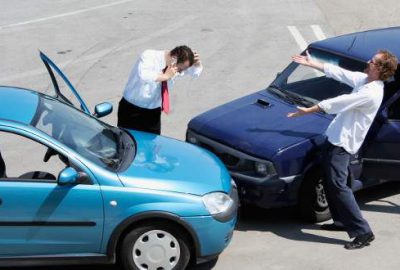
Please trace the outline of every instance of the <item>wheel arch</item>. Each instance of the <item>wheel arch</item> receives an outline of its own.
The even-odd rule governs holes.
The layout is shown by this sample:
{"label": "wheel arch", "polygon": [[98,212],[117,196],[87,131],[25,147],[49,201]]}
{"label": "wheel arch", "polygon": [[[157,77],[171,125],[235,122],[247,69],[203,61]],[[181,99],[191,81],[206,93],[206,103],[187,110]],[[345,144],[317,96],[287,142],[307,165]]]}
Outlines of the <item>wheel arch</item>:
{"label": "wheel arch", "polygon": [[132,216],[127,218],[116,227],[112,233],[109,241],[107,247],[107,254],[110,259],[114,262],[116,261],[118,254],[117,254],[122,242],[123,237],[133,229],[143,223],[160,221],[167,222],[182,229],[188,237],[190,241],[191,255],[191,260],[195,260],[196,258],[200,256],[200,252],[201,248],[199,239],[198,239],[197,235],[191,226],[185,222],[178,216],[174,214],[168,212],[158,211],[151,211]]}
{"label": "wheel arch", "polygon": [[[315,166],[310,166],[307,171],[304,172],[304,175],[297,194],[298,198],[297,206],[300,211],[301,217],[307,221],[312,223],[325,221],[330,218],[329,207],[324,210],[320,209],[315,209],[312,201],[309,200],[311,195],[309,191],[318,180],[323,178],[323,171],[320,164],[319,164]],[[315,212],[310,212],[310,209],[314,209]],[[311,197],[314,198],[314,196]]]}

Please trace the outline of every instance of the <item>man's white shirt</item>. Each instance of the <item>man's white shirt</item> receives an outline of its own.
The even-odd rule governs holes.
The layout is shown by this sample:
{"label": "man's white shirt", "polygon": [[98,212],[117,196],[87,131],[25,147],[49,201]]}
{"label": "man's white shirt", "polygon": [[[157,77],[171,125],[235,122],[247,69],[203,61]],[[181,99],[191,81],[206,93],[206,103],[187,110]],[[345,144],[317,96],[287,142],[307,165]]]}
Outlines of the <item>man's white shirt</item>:
{"label": "man's white shirt", "polygon": [[326,134],[328,139],[332,144],[343,148],[348,152],[352,154],[356,154],[363,142],[371,125],[382,102],[384,85],[383,81],[378,80],[368,83],[367,78],[367,74],[360,72],[352,72],[331,64],[324,64],[324,71],[327,77],[332,78],[353,87],[352,93],[321,101],[318,105],[322,110],[329,114],[336,114],[336,116],[326,130]]}
{"label": "man's white shirt", "polygon": [[[156,80],[159,75],[163,73],[163,69],[166,67],[165,56],[165,51],[161,50],[145,50],[140,56],[133,67],[123,94],[124,98],[130,103],[142,108],[151,109],[161,107],[161,82],[157,82]],[[168,89],[172,89],[174,84],[175,79],[179,76],[190,75],[195,78],[201,74],[203,67],[194,65],[183,72],[177,74],[172,78],[167,81],[168,85]]]}

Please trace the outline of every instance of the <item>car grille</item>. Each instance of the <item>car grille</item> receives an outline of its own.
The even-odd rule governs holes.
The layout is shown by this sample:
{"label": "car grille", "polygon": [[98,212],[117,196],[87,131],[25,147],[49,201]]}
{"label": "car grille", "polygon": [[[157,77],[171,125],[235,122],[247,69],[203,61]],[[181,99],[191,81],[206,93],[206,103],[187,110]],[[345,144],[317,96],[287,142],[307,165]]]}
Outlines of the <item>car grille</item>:
{"label": "car grille", "polygon": [[[251,156],[235,149],[220,143],[204,136],[197,134],[192,131],[188,131],[188,136],[196,139],[196,144],[201,147],[206,149],[213,153],[222,161],[229,171],[232,177],[236,179],[241,178],[245,178],[250,180],[254,180],[267,179],[268,175],[262,175],[256,172],[255,166],[257,162],[264,163],[268,163],[268,161]],[[187,136],[187,141],[189,138]]]}
{"label": "car grille", "polygon": [[240,158],[233,155],[225,152],[221,149],[219,149],[208,144],[202,142],[201,141],[200,146],[212,152],[221,159],[221,160],[228,168],[232,168],[232,169],[237,166],[240,160]]}

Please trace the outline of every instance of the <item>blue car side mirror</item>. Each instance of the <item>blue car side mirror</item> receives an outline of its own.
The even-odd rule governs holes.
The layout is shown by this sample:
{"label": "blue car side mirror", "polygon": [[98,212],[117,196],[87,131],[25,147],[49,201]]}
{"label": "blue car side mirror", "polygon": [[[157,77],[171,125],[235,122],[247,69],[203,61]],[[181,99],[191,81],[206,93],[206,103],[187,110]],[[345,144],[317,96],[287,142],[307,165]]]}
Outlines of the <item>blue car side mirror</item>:
{"label": "blue car side mirror", "polygon": [[97,116],[95,117],[100,118],[109,114],[113,111],[113,107],[111,103],[107,102],[103,102],[95,106],[95,111],[94,116]]}
{"label": "blue car side mirror", "polygon": [[72,185],[76,183],[79,177],[79,173],[73,168],[72,167],[68,167],[64,169],[63,169],[58,176],[57,181],[58,184],[61,185]]}

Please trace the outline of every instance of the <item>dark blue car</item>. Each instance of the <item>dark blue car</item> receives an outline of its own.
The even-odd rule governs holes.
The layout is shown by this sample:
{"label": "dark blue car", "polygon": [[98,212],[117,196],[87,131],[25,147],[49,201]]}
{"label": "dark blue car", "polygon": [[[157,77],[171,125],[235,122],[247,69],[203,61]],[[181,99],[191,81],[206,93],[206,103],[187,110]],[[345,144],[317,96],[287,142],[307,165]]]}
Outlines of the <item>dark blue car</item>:
{"label": "dark blue car", "polygon": [[[287,118],[287,113],[295,111],[296,106],[311,106],[322,100],[351,92],[350,87],[327,77],[322,73],[292,62],[276,78],[267,88],[210,110],[192,119],[188,126],[187,141],[205,148],[216,154],[225,164],[238,185],[242,202],[268,208],[294,205],[298,205],[304,217],[314,222],[328,219],[330,215],[322,184],[321,159],[321,147],[326,138],[324,133],[334,116],[320,113],[298,118]],[[349,186],[355,191],[387,181],[399,180],[400,166],[400,79],[398,70],[394,78],[385,83],[385,96],[377,116],[359,153],[353,156],[350,167]],[[312,56],[323,61],[333,63],[350,70],[361,71],[365,68],[368,60],[380,49],[387,49],[400,58],[400,27],[395,27],[343,35],[310,44],[308,50]]]}

